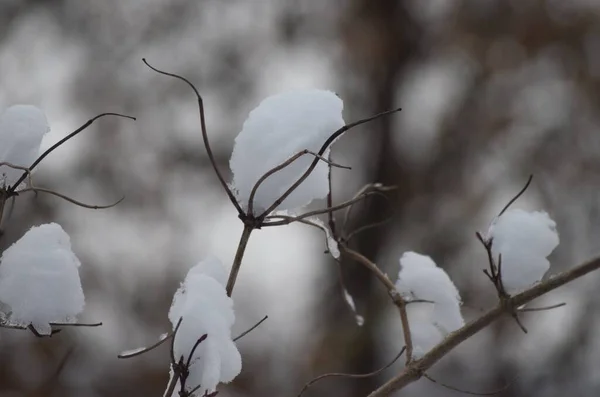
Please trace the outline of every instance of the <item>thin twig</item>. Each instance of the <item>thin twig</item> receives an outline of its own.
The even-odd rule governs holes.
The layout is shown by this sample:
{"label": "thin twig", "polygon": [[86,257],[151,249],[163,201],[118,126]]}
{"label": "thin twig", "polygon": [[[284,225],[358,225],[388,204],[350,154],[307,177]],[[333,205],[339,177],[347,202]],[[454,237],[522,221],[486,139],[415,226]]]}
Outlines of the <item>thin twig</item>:
{"label": "thin twig", "polygon": [[103,323],[102,322],[90,323],[62,323],[55,322],[51,323],[48,323],[52,326],[69,327],[98,327],[103,325]]}
{"label": "thin twig", "polygon": [[304,149],[280,164],[272,168],[259,178],[253,187],[250,194],[248,204],[248,215],[252,215],[253,211],[254,199],[257,191],[261,184],[267,179],[274,174],[284,169],[289,166],[295,161],[304,155],[308,154],[312,155],[317,159],[326,163],[331,167],[333,166],[345,169],[352,169],[349,167],[333,163],[329,160],[311,151]]}
{"label": "thin twig", "polygon": [[519,197],[523,195],[529,186],[533,178],[533,174],[531,174],[528,179],[524,187],[512,198],[500,212],[498,216],[499,217],[505,213],[508,209]]}
{"label": "thin twig", "polygon": [[[325,142],[317,154],[321,157],[330,145],[340,136],[347,131],[357,126],[374,120],[390,114],[395,113],[401,110],[401,107],[393,110],[383,112],[373,116],[345,125],[332,134]],[[260,215],[257,218],[261,220],[276,209],[312,172],[319,161],[319,159],[315,158],[306,171],[297,179],[295,183],[290,186],[287,191],[282,194],[273,204]]]}
{"label": "thin twig", "polygon": [[[332,168],[331,165],[328,169],[328,193],[326,198],[326,202],[327,208],[333,207],[332,182]],[[328,212],[328,223],[333,237],[337,242],[338,238],[338,234],[337,234],[335,218],[332,212]],[[330,153],[329,159],[331,162],[331,151]]]}
{"label": "thin twig", "polygon": [[38,187],[31,187],[19,191],[19,193],[34,192],[38,193],[39,192],[49,194],[58,197],[78,206],[85,208],[92,209],[106,209],[114,207],[123,201],[125,198],[124,196],[117,201],[111,204],[107,205],[92,205],[81,202],[62,194],[49,189],[42,188]]}
{"label": "thin twig", "polygon": [[422,375],[431,382],[450,390],[470,395],[483,396],[490,396],[499,394],[507,390],[512,384],[512,382],[507,384],[499,389],[487,392],[475,392],[462,389],[446,384],[436,380],[427,374]]}
{"label": "thin twig", "polygon": [[208,334],[204,334],[198,339],[197,339],[188,356],[188,358],[186,364],[186,368],[188,368],[189,369],[192,363],[193,356],[198,347],[203,341],[207,339]]}
{"label": "thin twig", "polygon": [[250,328],[247,330],[243,332],[238,336],[233,339],[234,343],[235,342],[242,338],[251,332],[259,326],[265,321],[268,319],[268,315],[265,315],[265,316]]}
{"label": "thin twig", "polygon": [[[393,392],[401,389],[420,378],[432,366],[463,342],[506,314],[506,309],[501,303],[485,314],[448,335],[444,340],[432,349],[420,359],[412,361],[405,369],[370,394],[368,397],[381,397],[388,396]],[[539,283],[523,292],[508,298],[512,307],[519,307],[545,294],[600,268],[600,257],[596,257],[582,264]]]}
{"label": "thin twig", "polygon": [[146,347],[142,349],[137,349],[133,351],[135,352],[129,353],[122,353],[117,356],[120,359],[127,359],[135,357],[141,355],[150,351],[153,350],[172,338],[174,334],[174,332],[172,331],[168,333],[168,334],[158,341],[150,346]]}
{"label": "thin twig", "polygon": [[386,288],[394,304],[398,307],[401,321],[406,348],[406,359],[408,365],[411,362],[412,358],[413,347],[405,301],[396,289],[394,285],[385,273],[384,273],[371,261],[361,254],[343,245],[341,247],[341,252],[346,255],[365,266],[368,270],[372,272]]}
{"label": "thin twig", "polygon": [[564,302],[553,305],[544,307],[534,308],[521,308],[517,310],[520,312],[534,312],[551,310],[557,308],[559,308],[567,305],[566,304],[565,302]]}
{"label": "thin twig", "polygon": [[[33,171],[36,166],[47,156],[63,144],[77,135],[81,132],[86,129],[94,122],[98,119],[107,116],[114,116],[127,118],[133,120],[137,119],[134,117],[125,115],[117,113],[103,113],[89,120],[80,127],[62,139],[52,146],[39,156],[29,168],[29,172]],[[23,181],[27,177],[28,173],[26,171],[17,181],[15,184],[8,189],[8,192],[12,194],[15,190]]]}
{"label": "thin twig", "polygon": [[346,377],[350,378],[359,379],[375,376],[379,374],[393,365],[402,355],[406,349],[405,345],[396,356],[387,364],[383,367],[370,373],[362,374],[333,373],[329,373],[321,375],[317,377],[306,383],[302,389],[296,397],[301,397],[304,392],[311,386],[315,383],[325,378],[330,377]]}
{"label": "thin twig", "polygon": [[206,125],[203,99],[195,85],[185,78],[179,75],[160,70],[149,64],[145,58],[141,60],[152,70],[160,74],[178,79],[188,85],[194,92],[197,99],[198,105],[202,137],[206,152],[214,171],[229,199],[236,209],[240,216],[246,216],[244,212],[233,193],[229,187],[218,167],[208,139],[208,135]]}

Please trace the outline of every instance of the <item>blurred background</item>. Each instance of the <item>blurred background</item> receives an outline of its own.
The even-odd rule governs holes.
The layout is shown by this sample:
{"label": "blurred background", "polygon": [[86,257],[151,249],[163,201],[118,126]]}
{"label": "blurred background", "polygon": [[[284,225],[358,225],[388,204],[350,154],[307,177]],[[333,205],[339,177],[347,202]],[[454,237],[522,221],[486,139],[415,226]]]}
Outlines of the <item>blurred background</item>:
{"label": "blurred background", "polygon": [[[388,202],[375,199],[356,209],[353,227],[388,218],[389,223],[356,236],[352,246],[373,260],[395,280],[399,257],[407,249],[427,254],[446,269],[462,293],[465,319],[473,319],[495,303],[495,291],[481,271],[486,265],[486,254],[475,238],[533,173],[535,181],[516,207],[547,210],[557,222],[562,242],[551,257],[551,272],[559,272],[597,254],[600,235],[600,0],[294,0],[0,0],[0,109],[16,103],[32,103],[46,110],[52,129],[42,144],[45,149],[93,116],[103,112],[120,112],[138,117],[137,122],[114,118],[102,118],[43,162],[35,177],[37,183],[91,204],[109,204],[124,195],[126,200],[112,210],[86,210],[49,196],[20,196],[0,240],[0,249],[11,244],[33,225],[56,220],[71,235],[74,250],[83,263],[81,271],[87,305],[81,321],[103,321],[103,327],[68,329],[50,339],[38,339],[25,332],[0,329],[0,396],[160,396],[168,380],[168,347],[131,360],[116,359],[121,350],[150,344],[170,328],[167,316],[172,296],[188,269],[208,254],[214,254],[230,267],[242,227],[211,170],[200,137],[196,104],[188,86],[152,72],[140,60],[145,56],[154,66],[189,77],[204,95],[209,135],[220,166],[226,174],[233,141],[249,111],[268,95],[299,87],[331,88],[343,98],[348,122],[402,105],[403,112],[350,131],[333,149],[334,161],[354,167],[334,173],[334,200],[349,199],[364,183],[375,182],[399,186]],[[245,367],[234,383],[221,387],[221,396],[295,396],[309,379],[326,372],[368,373],[388,363],[403,346],[398,316],[381,285],[355,262],[342,262],[341,275],[366,323],[359,327],[343,298],[337,265],[325,254],[323,234],[302,224],[254,232],[234,293],[237,315],[234,335],[243,332],[266,314],[271,318],[239,342]],[[526,336],[511,319],[500,321],[460,346],[429,371],[436,380],[471,391],[484,392],[512,385],[498,396],[597,396],[600,392],[600,321],[599,276],[592,274],[537,301],[538,305],[567,302],[567,307],[525,315]],[[307,391],[304,396],[364,396],[402,369],[400,362],[377,376],[365,379],[325,379]],[[399,392],[398,396],[462,396],[424,379]]]}

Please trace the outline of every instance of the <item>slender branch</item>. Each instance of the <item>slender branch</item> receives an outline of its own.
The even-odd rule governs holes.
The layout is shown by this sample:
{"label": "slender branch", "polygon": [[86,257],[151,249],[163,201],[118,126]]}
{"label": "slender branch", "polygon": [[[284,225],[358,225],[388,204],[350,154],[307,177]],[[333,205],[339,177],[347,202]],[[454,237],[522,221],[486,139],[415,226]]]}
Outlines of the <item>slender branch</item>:
{"label": "slender branch", "polygon": [[505,213],[508,209],[517,199],[523,195],[528,188],[533,178],[533,174],[531,174],[528,179],[524,187],[511,199],[501,211],[498,216],[499,217]]}
{"label": "slender branch", "polygon": [[106,209],[111,208],[117,205],[122,202],[125,198],[124,196],[114,203],[107,205],[89,205],[71,198],[67,196],[49,189],[42,188],[38,187],[31,187],[19,191],[19,193],[32,192],[39,192],[49,194],[58,197],[78,206],[85,208],[92,209]]}
{"label": "slender branch", "polygon": [[90,126],[94,122],[98,119],[107,116],[114,116],[127,118],[133,120],[137,119],[134,117],[116,113],[103,113],[89,120],[80,127],[62,139],[52,146],[39,156],[24,174],[17,180],[15,184],[11,186],[7,191],[12,194],[16,189],[23,181],[27,176],[29,172],[33,171],[36,166],[46,157],[56,149],[62,145],[66,142],[71,139]]}
{"label": "slender branch", "polygon": [[238,336],[233,339],[234,343],[235,342],[242,338],[251,332],[259,326],[265,321],[268,319],[268,315],[265,315],[265,316],[250,328],[247,330],[243,332]]}
{"label": "slender branch", "polygon": [[[347,131],[357,126],[374,120],[390,114],[395,113],[401,110],[401,108],[383,112],[367,118],[345,125],[332,134],[325,142],[317,154],[322,156],[330,145],[340,136]],[[256,218],[263,220],[266,216],[272,212],[296,189],[312,172],[320,159],[315,158],[306,171],[298,178],[294,184],[292,184],[288,190],[267,209],[260,215]]]}
{"label": "slender branch", "polygon": [[296,397],[301,397],[304,392],[311,386],[315,383],[325,378],[330,377],[345,377],[358,379],[371,377],[379,374],[393,365],[402,355],[406,349],[405,345],[396,356],[387,364],[383,367],[370,373],[362,374],[333,373],[327,373],[319,376],[306,383],[302,389]]}
{"label": "slender branch", "polygon": [[228,296],[232,296],[233,289],[239,272],[244,254],[252,231],[254,230],[254,226],[252,225],[245,224],[244,227],[233,263],[231,269],[226,287],[226,291]]}
{"label": "slender branch", "polygon": [[253,214],[253,210],[254,200],[256,193],[261,184],[267,179],[274,174],[284,169],[290,165],[304,155],[309,154],[313,155],[315,158],[328,164],[328,165],[346,169],[351,169],[350,167],[344,166],[337,164],[333,163],[329,160],[311,151],[304,149],[291,157],[285,161],[271,169],[259,178],[253,187],[250,194],[248,204],[248,214],[251,215]]}
{"label": "slender branch", "polygon": [[229,199],[236,209],[240,216],[246,216],[244,212],[233,193],[229,187],[218,167],[208,139],[203,101],[203,99],[195,85],[182,76],[160,70],[149,64],[145,58],[141,60],[151,69],[159,74],[175,78],[187,84],[194,92],[197,99],[198,105],[202,137],[207,155],[215,173],[221,185],[225,191]]}
{"label": "slender branch", "polygon": [[160,339],[155,343],[150,346],[146,347],[142,349],[136,349],[134,352],[130,353],[125,352],[118,355],[117,357],[120,359],[127,359],[135,357],[143,354],[153,350],[172,338],[175,332],[172,331],[168,333],[161,339]]}
{"label": "slender branch", "polygon": [[361,254],[343,245],[341,248],[342,253],[348,255],[349,257],[362,264],[375,275],[386,288],[394,304],[398,307],[401,321],[406,348],[406,361],[408,365],[411,362],[412,358],[413,347],[405,301],[396,289],[394,285],[385,273],[384,273],[371,261]]}
{"label": "slender branch", "polygon": [[507,384],[501,388],[492,391],[486,392],[475,392],[462,389],[446,384],[436,380],[430,376],[426,374],[422,375],[431,382],[450,390],[470,395],[483,396],[490,396],[499,394],[507,390],[512,384],[512,382]]}
{"label": "slender branch", "polygon": [[[379,397],[388,396],[393,392],[400,389],[421,378],[426,371],[457,346],[486,327],[506,313],[506,307],[500,304],[480,317],[448,335],[443,341],[418,360],[413,361],[400,373],[371,393],[368,397]],[[600,268],[600,257],[596,257],[580,265],[552,277],[534,286],[523,292],[508,298],[508,303],[514,307],[519,307],[547,293]]]}
{"label": "slender branch", "polygon": [[208,334],[204,334],[198,339],[197,339],[188,356],[188,358],[186,364],[186,368],[188,368],[189,369],[192,363],[193,356],[198,347],[203,341],[207,339]]}
{"label": "slender branch", "polygon": [[517,310],[520,312],[534,312],[551,310],[557,308],[559,308],[567,305],[566,304],[565,302],[560,303],[549,306],[536,308],[521,308]]}

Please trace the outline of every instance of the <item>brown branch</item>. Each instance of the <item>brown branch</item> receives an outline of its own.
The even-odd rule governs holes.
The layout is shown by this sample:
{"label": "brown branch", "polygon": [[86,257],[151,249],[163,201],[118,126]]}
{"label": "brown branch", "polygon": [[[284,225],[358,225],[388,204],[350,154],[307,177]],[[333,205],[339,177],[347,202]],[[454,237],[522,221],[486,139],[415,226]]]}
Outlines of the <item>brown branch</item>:
{"label": "brown branch", "polygon": [[533,178],[533,174],[531,174],[528,179],[524,187],[510,200],[500,212],[498,216],[499,217],[505,213],[508,209],[517,199],[523,195],[528,188]]}
{"label": "brown branch", "polygon": [[[501,317],[506,314],[506,307],[500,304],[480,317],[451,333],[439,344],[418,360],[413,361],[399,374],[371,393],[368,397],[379,397],[388,396],[393,392],[401,389],[422,377],[426,371],[457,346]],[[514,307],[519,307],[547,293],[600,268],[600,256],[578,266],[554,276],[518,294],[508,298],[508,303]]]}
{"label": "brown branch", "polygon": [[116,356],[120,359],[127,359],[135,357],[141,355],[150,351],[158,347],[173,337],[174,333],[173,330],[165,335],[162,339],[160,339],[156,342],[150,346],[140,349],[134,349],[134,351],[130,353],[124,352]]}
{"label": "brown branch", "polygon": [[37,193],[38,192],[49,194],[58,197],[78,206],[85,208],[92,209],[106,209],[111,208],[117,205],[122,202],[125,198],[124,196],[117,201],[111,204],[107,205],[91,205],[78,201],[67,196],[49,189],[42,188],[38,187],[29,187],[18,192],[20,193],[33,192]]}
{"label": "brown branch", "polygon": [[234,343],[235,342],[242,338],[251,332],[259,326],[265,321],[268,319],[268,315],[265,315],[265,316],[250,328],[247,330],[243,332],[238,336],[233,339]]}
{"label": "brown branch", "polygon": [[340,248],[341,252],[349,257],[365,266],[368,270],[372,272],[386,288],[394,304],[398,307],[401,321],[406,348],[406,358],[407,366],[412,360],[413,347],[406,307],[406,302],[399,293],[387,275],[380,270],[374,263],[361,254],[341,244]]}
{"label": "brown branch", "polygon": [[507,390],[512,384],[512,382],[507,384],[501,388],[492,391],[486,392],[475,392],[463,389],[458,388],[441,382],[436,380],[430,376],[426,374],[422,375],[431,382],[450,390],[470,395],[483,396],[490,396],[499,394]]}
{"label": "brown branch", "polygon": [[[325,142],[317,154],[322,156],[330,145],[340,136],[347,131],[357,126],[374,120],[399,111],[402,109],[400,108],[383,112],[367,118],[345,125],[332,134]],[[267,209],[260,215],[256,217],[262,221],[266,216],[272,212],[296,189],[312,172],[320,159],[315,158],[306,171],[297,179],[295,183],[291,185],[289,189]]]}
{"label": "brown branch", "polygon": [[226,287],[227,296],[231,297],[234,286],[239,272],[244,254],[251,234],[255,227],[254,225],[250,224],[245,224],[240,239],[236,253],[228,279]]}
{"label": "brown branch", "polygon": [[311,386],[315,383],[325,378],[330,377],[345,377],[358,379],[371,377],[379,374],[393,365],[402,355],[406,349],[405,345],[396,356],[387,364],[383,367],[370,373],[362,374],[333,373],[327,373],[319,376],[307,382],[297,396],[297,397],[301,397],[304,392]]}
{"label": "brown branch", "polygon": [[23,175],[19,178],[15,184],[8,189],[8,192],[12,194],[16,189],[23,181],[27,176],[29,172],[33,171],[36,166],[46,157],[56,149],[86,129],[94,122],[98,119],[105,116],[114,116],[127,118],[133,120],[137,119],[134,117],[116,113],[103,113],[89,120],[80,127],[62,139],[52,146],[39,156]]}
{"label": "brown branch", "polygon": [[208,139],[208,135],[206,125],[203,99],[195,85],[185,78],[179,75],[163,71],[156,68],[149,64],[145,58],[141,60],[151,69],[159,74],[175,78],[187,84],[194,92],[197,99],[200,119],[202,137],[206,152],[213,169],[221,185],[225,191],[229,199],[236,209],[240,216],[246,216],[244,212],[233,193],[229,187],[218,167]]}

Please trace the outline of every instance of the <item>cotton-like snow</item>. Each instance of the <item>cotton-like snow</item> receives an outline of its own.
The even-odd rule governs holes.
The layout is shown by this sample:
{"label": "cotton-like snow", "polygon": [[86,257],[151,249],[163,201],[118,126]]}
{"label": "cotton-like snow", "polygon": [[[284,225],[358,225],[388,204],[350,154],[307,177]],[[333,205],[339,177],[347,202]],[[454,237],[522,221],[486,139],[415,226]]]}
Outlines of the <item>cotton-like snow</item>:
{"label": "cotton-like snow", "polygon": [[202,385],[196,394],[202,396],[205,391],[211,392],[215,390],[218,383],[227,383],[234,379],[241,371],[241,356],[231,336],[231,328],[234,324],[235,318],[232,299],[227,296],[225,289],[226,275],[225,268],[216,258],[211,257],[191,268],[183,283],[175,294],[169,314],[169,318],[174,329],[181,317],[182,321],[175,338],[174,345],[175,356],[178,361],[182,355],[186,363],[196,341],[203,335],[207,333],[207,338],[199,344],[194,353],[192,358],[189,377],[186,382],[186,389],[190,390],[197,386]]}
{"label": "cotton-like snow", "polygon": [[[15,105],[8,108],[0,117],[0,162],[7,162],[14,165],[25,167],[29,167],[38,157],[43,136],[50,130],[45,114],[41,110],[34,106],[28,105]],[[24,172],[2,164],[0,167],[0,188],[3,186],[7,187],[13,185]]]}
{"label": "cotton-like snow", "polygon": [[399,293],[409,302],[416,300],[428,302],[423,303],[412,303],[407,306],[412,337],[416,356],[419,351],[423,354],[439,342],[449,333],[463,326],[464,322],[460,311],[461,299],[458,291],[444,270],[438,267],[430,257],[413,252],[405,252],[400,259],[401,269],[395,286]]}
{"label": "cotton-like snow", "polygon": [[492,253],[496,262],[501,254],[501,269],[503,285],[507,293],[512,294],[517,293],[540,281],[549,268],[550,264],[547,258],[559,243],[559,237],[556,228],[556,224],[546,212],[529,212],[519,209],[512,209],[507,211],[493,222],[489,229],[487,238],[492,240]]}
{"label": "cotton-like snow", "polygon": [[56,222],[31,228],[21,239],[5,250],[0,261],[0,301],[11,309],[8,318],[11,322],[25,326],[32,324],[40,334],[50,334],[51,329],[50,323],[72,323],[76,321],[76,317],[84,308],[84,296],[78,271],[80,262],[71,249],[70,237]]}
{"label": "cotton-like snow", "polygon": [[[239,202],[243,209],[248,209],[248,202],[252,189],[261,176],[303,150],[308,150],[317,153],[328,137],[345,125],[342,115],[343,103],[333,92],[315,89],[306,89],[283,93],[265,98],[249,115],[236,139],[230,162],[230,167],[233,174],[233,185]],[[271,206],[308,168],[315,157],[307,153],[285,168],[272,175],[262,183],[258,189],[253,202],[253,213],[257,215]],[[324,198],[328,191],[328,165],[320,160],[318,165],[304,182],[276,209],[291,210],[307,205],[314,199]],[[328,159],[329,150],[322,155]]]}

